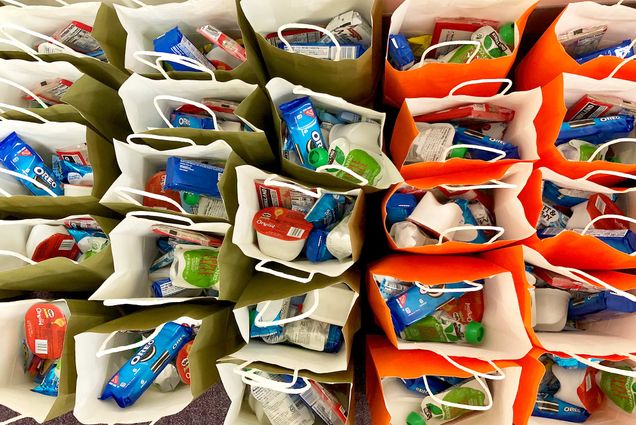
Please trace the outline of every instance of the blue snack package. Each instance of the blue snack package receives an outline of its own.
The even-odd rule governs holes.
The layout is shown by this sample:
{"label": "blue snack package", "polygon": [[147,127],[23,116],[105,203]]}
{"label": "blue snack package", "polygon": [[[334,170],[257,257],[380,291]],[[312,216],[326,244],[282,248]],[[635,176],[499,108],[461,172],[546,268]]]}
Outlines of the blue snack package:
{"label": "blue snack package", "polygon": [[401,294],[408,290],[412,286],[395,278],[384,276],[380,277],[380,279],[378,282],[378,276],[375,276],[376,284],[377,282],[380,293],[385,301],[391,298]]}
{"label": "blue snack package", "polygon": [[[475,218],[472,212],[469,207],[469,201],[465,199],[459,199],[452,200],[454,203],[460,206],[463,215],[464,225],[478,226],[479,224]],[[488,238],[483,230],[475,230],[477,236],[472,240],[467,242],[471,243],[483,243],[487,242]]]}
{"label": "blue snack package", "polygon": [[164,189],[187,192],[214,197],[220,197],[220,192],[218,188],[218,183],[222,176],[224,169],[218,166],[196,161],[175,157],[171,157],[167,159],[166,170],[166,177],[164,185]]}
{"label": "blue snack package", "polygon": [[214,130],[215,128],[213,119],[209,116],[192,114],[181,112],[176,111],[171,114],[170,118],[170,122],[174,128],[189,128],[210,130]]}
{"label": "blue snack package", "polygon": [[312,103],[309,97],[302,97],[280,105],[279,109],[287,126],[287,134],[288,139],[285,148],[286,152],[295,152],[301,165],[309,168],[313,168],[309,163],[309,151],[316,148],[328,148],[323,139],[317,115]]}
{"label": "blue snack package", "polygon": [[194,297],[200,295],[202,290],[193,288],[186,288],[174,286],[170,278],[163,278],[157,280],[152,283],[151,288],[154,297],[158,298],[175,297]]}
{"label": "blue snack package", "polygon": [[585,409],[563,401],[551,395],[545,394],[538,394],[532,414],[532,416],[548,418],[566,422],[581,423],[585,422],[591,414]]}
{"label": "blue snack package", "polygon": [[124,408],[134,404],[166,366],[175,359],[180,349],[187,343],[194,338],[194,332],[192,328],[168,321],[163,327],[156,337],[139,349],[133,357],[116,372],[106,385],[99,398],[104,401],[112,397],[120,407]]}
{"label": "blue snack package", "polygon": [[635,54],[631,39],[627,39],[615,45],[588,53],[575,58],[576,62],[580,64],[583,64],[591,60],[601,56],[612,56],[624,59],[629,56],[633,56]]}
{"label": "blue snack package", "polygon": [[[45,164],[40,156],[25,142],[14,132],[13,132],[0,142],[0,162],[7,169],[27,176],[37,181],[47,188],[56,195],[63,196],[63,191],[62,182],[56,177],[54,171]],[[25,180],[19,179],[20,183],[24,185],[33,195],[40,196],[49,196],[48,192]]]}
{"label": "blue snack package", "polygon": [[573,189],[562,188],[551,181],[545,180],[543,183],[542,197],[554,206],[558,206],[570,208],[579,204],[587,201],[591,193]]}
{"label": "blue snack package", "polygon": [[[435,289],[470,289],[475,287],[469,285],[464,282],[457,282],[430,286],[426,291],[415,285],[403,293],[388,300],[386,305],[389,307],[395,330],[398,335],[405,328],[431,314],[441,306],[450,300],[458,298],[465,294],[465,292],[435,292]],[[483,280],[478,282],[483,284]]]}
{"label": "blue snack package", "polygon": [[60,374],[61,364],[61,358],[52,363],[46,372],[42,381],[34,388],[31,391],[45,395],[50,396],[57,397],[58,395]]}
{"label": "blue snack package", "polygon": [[157,247],[162,254],[165,254],[169,252],[173,251],[177,243],[175,240],[169,237],[161,237],[156,240]]}
{"label": "blue snack package", "polygon": [[[636,251],[636,234],[630,230],[615,230],[591,229],[586,232],[586,236],[593,236],[613,248],[626,254],[630,254]],[[537,231],[537,236],[541,239],[552,237],[557,235],[566,229],[556,228],[558,227],[548,227]]]}
{"label": "blue snack package", "polygon": [[[466,378],[435,376],[427,376],[427,383],[433,395],[437,394],[453,386],[466,381]],[[402,379],[403,382],[408,389],[415,392],[425,395],[429,395],[422,377],[418,378],[410,379]]]}
{"label": "blue snack package", "polygon": [[327,339],[323,351],[327,353],[334,353],[339,351],[342,345],[343,337],[342,328],[339,326],[331,324],[329,328]]}
{"label": "blue snack package", "polygon": [[169,267],[174,261],[174,250],[171,250],[162,255],[153,262],[149,268],[149,272],[154,272],[165,267]]}
{"label": "blue snack package", "polygon": [[[505,153],[505,159],[520,159],[518,147],[508,142],[491,137],[474,130],[462,127],[455,127],[455,134],[453,144],[465,144],[474,145],[501,150]],[[498,157],[500,153],[471,148],[467,148],[467,154],[470,159],[475,159],[488,161]]]}
{"label": "blue snack package", "polygon": [[[213,65],[207,59],[192,43],[188,38],[186,38],[178,27],[175,27],[153,40],[154,49],[156,52],[169,53],[189,58],[200,63],[211,70],[215,69]],[[166,62],[171,66],[174,71],[179,71],[202,72],[198,69],[194,68],[174,62]]]}
{"label": "blue snack package", "polygon": [[634,128],[634,116],[630,115],[615,115],[613,116],[608,116],[567,122],[563,122],[556,142],[556,146],[566,143],[573,139],[583,140],[593,144],[601,144],[606,142],[611,139],[615,139],[624,137],[628,137]]}
{"label": "blue snack package", "polygon": [[413,66],[415,62],[415,57],[406,38],[403,34],[390,34],[388,40],[388,56],[390,64],[397,69],[401,71],[406,70]]}
{"label": "blue snack package", "polygon": [[416,197],[412,194],[400,193],[394,193],[389,199],[386,206],[387,218],[386,217],[388,229],[394,224],[398,222],[405,221],[414,210],[418,202]]}
{"label": "blue snack package", "polygon": [[94,230],[78,229],[67,228],[67,232],[72,236],[76,243],[78,243],[82,240],[87,237],[96,237],[103,238],[107,239],[109,237],[101,231]]}
{"label": "blue snack package", "polygon": [[327,237],[330,231],[323,229],[314,228],[310,232],[305,245],[305,255],[310,262],[321,262],[336,258],[327,250]]}
{"label": "blue snack package", "polygon": [[577,293],[570,299],[568,311],[568,320],[583,320],[589,321],[604,320],[614,318],[623,314],[636,313],[636,302],[619,295],[607,291],[604,291],[592,294]]}
{"label": "blue snack package", "polygon": [[345,196],[337,194],[323,194],[312,207],[305,217],[305,220],[313,224],[314,228],[321,229],[328,229],[338,223],[343,217],[345,210]]}
{"label": "blue snack package", "polygon": [[[551,357],[555,364],[563,368],[570,369],[586,369],[588,366],[573,358],[566,357],[562,357],[552,354]],[[593,362],[597,362],[599,363],[603,360],[601,359],[590,358],[589,360]]]}

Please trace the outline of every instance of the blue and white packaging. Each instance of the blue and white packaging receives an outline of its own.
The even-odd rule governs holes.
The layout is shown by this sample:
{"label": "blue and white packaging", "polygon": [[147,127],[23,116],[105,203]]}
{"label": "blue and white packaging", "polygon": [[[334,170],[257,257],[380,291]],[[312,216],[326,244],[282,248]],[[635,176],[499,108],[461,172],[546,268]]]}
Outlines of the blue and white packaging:
{"label": "blue and white packaging", "polygon": [[401,71],[411,68],[415,62],[415,58],[413,53],[406,38],[403,34],[390,34],[388,40],[388,58],[391,65]]}
{"label": "blue and white packaging", "polygon": [[635,54],[631,39],[627,39],[615,45],[594,51],[578,57],[575,59],[578,64],[583,64],[591,60],[601,56],[612,56],[617,57],[622,59]]}
{"label": "blue and white packaging", "polygon": [[574,189],[569,189],[560,187],[551,181],[546,180],[543,183],[542,197],[553,205],[570,208],[587,201],[589,197],[593,193]]}
{"label": "blue and white packaging", "polygon": [[[451,387],[466,381],[466,378],[439,376],[426,376],[428,386],[433,395],[437,394]],[[418,378],[410,379],[402,379],[403,382],[408,389],[412,391],[417,392],[426,396],[430,394],[427,390],[422,377]]]}
{"label": "blue and white packaging", "polygon": [[305,220],[313,224],[315,229],[329,229],[336,225],[343,217],[345,210],[345,196],[338,194],[323,194],[319,200],[312,207],[305,217]]}
{"label": "blue and white packaging", "polygon": [[418,202],[416,197],[414,195],[405,193],[394,193],[389,199],[386,206],[387,218],[387,227],[389,228],[394,224],[398,222],[405,221],[415,208]]}
{"label": "blue and white packaging", "polygon": [[[154,49],[156,52],[169,53],[189,58],[200,63],[211,70],[215,70],[215,68],[187,37],[184,36],[179,27],[175,27],[153,40]],[[181,71],[200,72],[200,70],[178,63],[172,62],[168,62],[174,71]]]}
{"label": "blue and white packaging", "polygon": [[576,406],[558,399],[552,395],[540,394],[537,398],[532,414],[532,416],[547,418],[557,420],[561,422],[583,423],[590,417],[590,413],[582,407]]}
{"label": "blue and white packaging", "polygon": [[173,285],[170,278],[162,278],[157,280],[152,283],[151,287],[154,297],[158,298],[175,297],[187,297],[185,298],[195,297],[201,295],[202,290],[200,289],[178,287]]}
{"label": "blue and white packaging", "polygon": [[171,157],[167,159],[166,170],[166,179],[164,184],[164,188],[176,191],[182,191],[214,197],[220,197],[220,192],[218,188],[218,184],[223,174],[224,169],[218,166],[197,161],[179,158],[180,157]]}
{"label": "blue and white packaging", "polygon": [[593,321],[606,320],[614,318],[624,314],[636,313],[636,302],[625,297],[608,291],[604,291],[592,294],[580,293],[575,295],[570,299],[568,311],[568,320],[578,320]]}
{"label": "blue and white packaging", "polygon": [[209,130],[215,130],[214,122],[212,118],[208,116],[190,114],[176,111],[171,114],[170,119],[172,126],[176,128],[189,128]]}
{"label": "blue and white packaging", "polygon": [[282,104],[279,107],[282,117],[287,126],[287,135],[288,139],[285,148],[286,151],[294,151],[300,163],[300,164],[308,168],[312,168],[308,159],[310,150],[317,148],[329,149],[327,145],[323,139],[317,115],[310,98],[308,97],[302,97]]}
{"label": "blue and white packaging", "polygon": [[[501,150],[505,153],[504,159],[520,159],[518,147],[508,142],[490,137],[482,133],[462,127],[455,127],[455,131],[454,144],[465,144],[474,145]],[[487,161],[492,160],[500,156],[500,153],[492,152],[484,150],[471,148],[467,148],[468,155],[472,159],[477,159]]]}
{"label": "blue and white packaging", "polygon": [[329,260],[334,258],[327,248],[327,237],[330,231],[323,229],[314,228],[310,233],[305,244],[305,254],[308,260],[315,263]]}
{"label": "blue and white packaging", "polygon": [[601,144],[613,139],[628,137],[634,128],[634,116],[630,115],[615,115],[567,122],[563,122],[555,144],[558,146],[568,142],[573,139],[582,140],[595,144]]}

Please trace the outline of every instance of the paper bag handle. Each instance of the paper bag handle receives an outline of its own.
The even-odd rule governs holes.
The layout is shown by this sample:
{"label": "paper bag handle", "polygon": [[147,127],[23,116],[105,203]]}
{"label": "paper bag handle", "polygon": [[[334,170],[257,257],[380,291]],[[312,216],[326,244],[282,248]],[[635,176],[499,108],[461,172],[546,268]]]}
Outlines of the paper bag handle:
{"label": "paper bag handle", "polygon": [[0,173],[3,173],[19,179],[25,180],[39,188],[41,190],[45,191],[50,196],[54,197],[58,197],[58,195],[50,190],[50,189],[43,184],[32,178],[23,174],[4,168],[0,168]]}
{"label": "paper bag handle", "polygon": [[301,277],[290,274],[265,267],[265,265],[271,260],[263,260],[256,264],[255,269],[257,271],[267,273],[284,279],[291,280],[301,283],[308,283],[312,280],[315,273],[313,271],[308,273],[307,277]]}
{"label": "paper bag handle", "polygon": [[591,162],[594,161],[595,157],[604,149],[612,145],[620,143],[636,143],[636,138],[619,138],[604,143],[600,145],[598,145],[597,149],[596,149],[587,161],[587,162]]}
{"label": "paper bag handle", "polygon": [[496,231],[497,233],[487,241],[483,244],[491,244],[501,237],[505,232],[505,228],[498,226],[481,226],[465,225],[460,226],[456,226],[448,228],[444,230],[440,233],[439,239],[436,245],[440,245],[444,243],[443,238],[444,240],[445,235],[451,232],[466,230],[487,230]]}
{"label": "paper bag handle", "polygon": [[368,179],[360,175],[354,171],[338,163],[331,164],[327,164],[320,166],[316,168],[316,172],[325,173],[330,173],[332,169],[338,170],[350,175],[352,177],[358,181],[357,185],[363,186],[367,186],[369,183]]}
{"label": "paper bag handle", "polygon": [[517,188],[517,185],[507,183],[496,180],[489,180],[494,184],[485,184],[471,185],[457,186],[442,184],[438,186],[448,191],[461,191],[483,189],[513,189]]}
{"label": "paper bag handle", "polygon": [[[9,38],[12,42],[10,43],[24,51],[32,57],[37,57],[38,54],[35,50],[18,40],[6,31],[8,29],[19,31],[41,39],[53,44],[63,49],[68,54],[78,57],[89,57],[87,56],[75,51],[57,40],[38,32],[31,30],[20,25],[9,23],[0,25],[0,32]],[[37,60],[41,60],[38,56]]]}
{"label": "paper bag handle", "polygon": [[289,394],[300,394],[311,388],[309,383],[306,379],[300,378],[306,383],[303,387],[296,389],[291,387],[295,385],[299,378],[299,370],[295,368],[292,377],[292,381],[288,383],[276,381],[260,376],[252,370],[246,372],[245,368],[250,365],[253,361],[248,361],[238,366],[234,369],[234,373],[240,375],[243,383],[247,385],[267,388],[272,390]]}
{"label": "paper bag handle", "polygon": [[295,86],[292,91],[293,94],[302,96],[306,96],[314,98],[319,98],[330,103],[347,104],[347,101],[340,97],[335,96],[324,93],[320,93],[314,92],[302,86]]}
{"label": "paper bag handle", "polygon": [[499,156],[485,162],[495,162],[506,157],[506,153],[502,150],[495,148],[470,144],[458,144],[456,145],[452,145],[445,149],[442,155],[443,159],[444,158],[442,162],[446,162],[450,159],[447,159],[448,154],[453,150],[461,148],[466,148],[485,151],[498,154]]}
{"label": "paper bag handle", "polygon": [[283,187],[300,192],[306,195],[317,199],[321,197],[321,195],[295,184],[279,180],[278,179],[279,176],[275,174],[272,174],[265,179],[264,185],[269,186]]}
{"label": "paper bag handle", "polygon": [[159,95],[154,97],[153,102],[155,108],[162,119],[166,123],[169,128],[175,128],[170,121],[163,113],[159,105],[159,101],[174,101],[185,104],[191,105],[204,110],[212,117],[213,123],[215,130],[222,130],[218,124],[217,120],[216,115],[209,107],[199,102],[194,101],[181,97],[170,95]]}
{"label": "paper bag handle", "polygon": [[418,64],[418,67],[423,65],[426,57],[429,53],[435,50],[440,47],[452,46],[467,45],[472,45],[476,47],[467,60],[465,64],[471,63],[476,56],[479,51],[480,43],[476,41],[466,40],[458,40],[454,41],[447,41],[438,43],[427,48],[423,53]]}
{"label": "paper bag handle", "polygon": [[[121,331],[112,331],[102,343],[96,353],[96,357],[100,358],[110,354],[126,351],[144,346],[146,344],[155,338],[161,331],[167,322],[161,324],[155,328],[151,335],[137,342],[131,344],[105,349],[106,346],[114,336]],[[201,325],[202,321],[190,318],[190,317],[183,316],[171,321],[181,325],[187,325],[192,327]]]}
{"label": "paper bag handle", "polygon": [[506,376],[503,370],[491,360],[484,360],[488,363],[495,369],[496,375],[491,375],[492,372],[488,373],[482,373],[469,368],[455,361],[452,357],[445,354],[439,354],[443,357],[450,363],[457,368],[474,376],[479,377],[490,380],[505,380]]}
{"label": "paper bag handle", "polygon": [[13,87],[21,91],[25,94],[31,97],[36,101],[37,101],[40,106],[45,109],[49,107],[42,99],[33,92],[24,86],[14,81],[0,77],[0,83],[4,83]]}
{"label": "paper bag handle", "polygon": [[485,392],[487,396],[488,402],[485,406],[476,406],[458,403],[451,402],[441,399],[434,394],[431,390],[429,386],[428,381],[426,376],[422,376],[423,382],[426,389],[430,398],[439,404],[444,405],[451,407],[473,411],[486,411],[492,408],[493,404],[493,400],[491,392],[486,383],[481,380],[477,375],[473,378],[478,382]]}
{"label": "paper bag handle", "polygon": [[[629,62],[635,58],[636,58],[636,55],[633,55],[623,59],[605,79],[609,79],[614,78],[617,72]],[[636,43],[636,39],[635,40],[634,38],[628,47],[628,50],[632,48]]]}
{"label": "paper bag handle", "polygon": [[263,308],[257,314],[254,320],[254,325],[261,328],[272,326],[279,326],[295,322],[300,321],[309,317],[316,311],[319,305],[319,293],[318,289],[313,291],[314,297],[314,302],[311,307],[305,310],[303,304],[303,312],[300,314],[295,316],[277,320],[269,321],[261,321],[262,317],[271,304],[270,300],[263,302]]}
{"label": "paper bag handle", "polygon": [[[174,54],[151,51],[135,51],[132,56],[142,63],[154,69],[158,70],[165,79],[169,80],[173,80],[165,69],[161,66],[161,62],[174,62],[198,70],[198,71],[207,73],[211,76],[213,81],[217,81],[213,71],[199,62],[191,58]],[[155,57],[156,59],[154,63],[144,58],[144,56],[151,57]]]}
{"label": "paper bag handle", "polygon": [[166,202],[171,204],[178,208],[181,213],[188,214],[179,203],[168,197],[161,195],[141,190],[123,186],[124,187],[115,187],[114,190],[121,197],[125,199],[129,202],[133,204],[139,206],[143,206],[138,201],[131,197],[128,193],[144,196],[154,199]]}
{"label": "paper bag handle", "polygon": [[481,79],[466,81],[461,83],[457,85],[452,89],[450,91],[448,96],[454,96],[456,91],[464,87],[472,85],[488,83],[495,83],[497,82],[502,83],[506,83],[506,87],[498,94],[503,95],[507,94],[510,89],[512,88],[513,84],[512,80],[505,78],[493,78],[491,79]]}
{"label": "paper bag handle", "polygon": [[13,257],[18,259],[30,265],[34,265],[38,263],[37,262],[21,254],[14,251],[6,250],[0,250],[0,256]]}
{"label": "paper bag handle", "polygon": [[419,282],[414,282],[415,286],[416,286],[422,291],[428,293],[457,293],[474,292],[478,291],[483,290],[483,284],[469,280],[462,281],[471,287],[469,288],[443,288],[439,289],[435,288],[431,288],[431,286],[423,284]]}
{"label": "paper bag handle", "polygon": [[336,47],[336,51],[334,61],[339,61],[341,54],[341,48],[340,44],[334,34],[324,28],[315,25],[299,23],[288,23],[280,26],[277,31],[278,37],[284,44],[288,48],[290,52],[294,52],[293,48],[283,35],[284,30],[293,28],[298,29],[306,29],[315,30],[320,32],[328,36]]}
{"label": "paper bag handle", "polygon": [[136,145],[132,140],[137,139],[144,139],[144,138],[148,139],[165,141],[185,143],[196,147],[196,143],[192,140],[188,138],[173,136],[167,136],[151,134],[136,133],[127,136],[126,140],[127,144]]}
{"label": "paper bag handle", "polygon": [[144,218],[145,217],[157,217],[172,220],[181,221],[186,223],[187,225],[192,226],[195,224],[192,219],[188,217],[168,214],[160,212],[150,211],[131,211],[126,214],[126,217]]}
{"label": "paper bag handle", "polygon": [[[600,362],[593,362],[590,360],[573,353],[565,352],[565,354],[578,361],[588,366],[596,369],[602,371],[627,377],[636,378],[636,371],[629,371],[602,365]],[[621,356],[626,356],[632,360],[636,361],[636,356],[629,354],[621,354]]]}
{"label": "paper bag handle", "polygon": [[[633,302],[636,302],[636,296],[628,292],[619,289],[588,273],[578,269],[572,268],[564,267],[564,269],[572,274],[581,276],[585,278],[596,283],[602,287],[608,290],[615,295],[621,296]],[[586,283],[583,279],[581,282]]]}
{"label": "paper bag handle", "polygon": [[[17,106],[0,102],[0,109],[5,109],[9,110],[16,111],[29,116],[38,120],[43,123],[49,123],[50,121],[36,113],[27,109]],[[0,120],[7,121],[8,119],[4,117],[0,117]]]}

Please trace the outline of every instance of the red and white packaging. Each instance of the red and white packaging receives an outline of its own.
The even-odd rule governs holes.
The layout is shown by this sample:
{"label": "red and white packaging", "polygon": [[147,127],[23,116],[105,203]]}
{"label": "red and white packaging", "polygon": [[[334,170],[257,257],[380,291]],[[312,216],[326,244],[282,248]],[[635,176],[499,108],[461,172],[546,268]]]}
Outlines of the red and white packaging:
{"label": "red and white packaging", "polygon": [[64,345],[64,341],[67,325],[67,320],[63,313],[58,307],[53,304],[47,303],[39,303],[32,306],[28,309],[25,315],[25,337],[28,348],[34,354],[40,358],[45,359],[57,359],[61,358]]}
{"label": "red and white packaging", "polygon": [[[467,18],[437,18],[435,22],[434,30],[432,35],[431,46],[442,42],[462,40],[470,40],[473,33],[478,29],[485,26],[490,26],[494,28],[499,28],[499,21],[481,19]],[[459,46],[446,46],[436,49],[434,56],[436,58],[448,53]]]}
{"label": "red and white packaging", "polygon": [[[283,36],[290,44],[301,43],[318,43],[324,35],[321,31],[310,29],[290,29],[282,32]],[[278,36],[276,31],[265,36],[265,39],[272,45],[277,47],[283,41]]]}
{"label": "red and white packaging", "polygon": [[585,95],[567,110],[564,121],[572,121],[606,116],[624,114],[636,114],[636,103],[624,100],[618,97],[612,96],[589,95]]}
{"label": "red and white packaging", "polygon": [[271,257],[285,261],[292,261],[300,254],[308,237],[313,225],[305,220],[303,213],[289,209],[277,207],[271,207],[260,210],[254,217],[252,223],[257,234],[258,246],[262,253]]}
{"label": "red and white packaging", "polygon": [[190,341],[184,346],[180,350],[177,355],[176,362],[176,366],[177,370],[182,382],[187,385],[190,385],[191,380],[189,360],[188,357],[194,341]]}
{"label": "red and white packaging", "polygon": [[61,160],[65,160],[75,164],[86,165],[90,165],[90,160],[89,160],[87,144],[83,143],[85,144],[74,145],[56,149],[56,154]]}
{"label": "red and white packaging", "polygon": [[38,224],[32,228],[26,243],[26,254],[34,261],[39,262],[58,257],[68,258],[74,260],[80,255],[80,250],[72,236],[68,232],[64,226],[42,224]]}
{"label": "red and white packaging", "polygon": [[460,323],[467,324],[473,321],[478,322],[482,321],[484,313],[484,308],[483,291],[471,291],[473,292],[468,292],[458,298],[454,298],[439,308],[447,313]]}
{"label": "red and white packaging", "polygon": [[[146,184],[145,191],[165,196],[180,204],[181,200],[180,195],[177,191],[167,190],[164,189],[166,174],[165,170],[158,172],[149,178]],[[180,210],[175,206],[167,202],[144,196],[143,201],[143,205],[147,207],[168,209],[168,210],[180,212]]]}
{"label": "red and white packaging", "polygon": [[259,205],[262,209],[272,207],[281,207],[307,214],[317,199],[295,190],[284,187],[272,186],[265,185],[263,180],[255,180],[255,185],[259,201]]}
{"label": "red and white packaging", "polygon": [[507,108],[488,104],[469,104],[455,107],[422,115],[415,116],[413,121],[420,122],[426,122],[430,123],[439,122],[457,122],[463,124],[490,123],[493,122],[510,122],[514,117],[515,111]]}
{"label": "red and white packaging", "polygon": [[162,224],[156,224],[151,226],[152,233],[153,232],[160,235],[178,239],[178,240],[197,245],[213,247],[220,247],[223,242],[223,238],[204,234],[197,232]]}
{"label": "red and white packaging", "polygon": [[601,290],[593,285],[582,281],[578,281],[546,269],[534,267],[532,273],[538,278],[554,288],[570,291],[578,291],[594,293],[598,292]]}

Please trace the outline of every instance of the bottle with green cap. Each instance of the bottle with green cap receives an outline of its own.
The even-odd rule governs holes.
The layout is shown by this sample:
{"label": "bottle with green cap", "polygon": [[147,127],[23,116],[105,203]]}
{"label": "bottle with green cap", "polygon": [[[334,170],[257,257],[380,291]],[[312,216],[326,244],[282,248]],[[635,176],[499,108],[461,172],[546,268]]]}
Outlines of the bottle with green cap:
{"label": "bottle with green cap", "polygon": [[409,425],[427,425],[427,424],[426,420],[417,412],[414,411],[410,412],[406,419],[406,424]]}
{"label": "bottle with green cap", "polygon": [[[498,31],[490,26],[485,26],[480,28],[471,35],[471,40],[481,43],[475,58],[490,59],[511,55],[514,48],[514,23],[506,23],[501,26]],[[442,56],[439,60],[443,62],[454,63],[466,63],[477,47],[473,45],[463,45]]]}
{"label": "bottle with green cap", "polygon": [[463,323],[455,319],[445,311],[441,310],[437,310],[432,314],[405,328],[400,334],[401,338],[409,341],[426,342],[434,342],[451,343],[464,342],[475,345],[480,344],[485,336],[485,329],[480,322],[472,321],[468,323]]}
{"label": "bottle with green cap", "polygon": [[425,397],[422,401],[421,405],[423,416],[425,417],[427,425],[438,425],[446,423],[466,414],[474,412],[473,410],[451,406],[445,403],[441,403],[437,400],[468,406],[486,406],[486,395],[480,383],[475,379],[470,379],[454,386],[436,395],[434,400],[431,396]]}
{"label": "bottle with green cap", "polygon": [[[372,185],[379,181],[382,175],[381,157],[355,145],[350,143],[344,138],[339,138],[329,143],[329,150],[322,148],[315,148],[310,151],[308,157],[309,164],[314,168],[336,163],[341,165],[353,171],[368,180],[368,184]],[[333,173],[339,178],[357,183],[360,183],[357,179],[345,171],[334,169],[332,170],[328,169],[326,170]]]}

